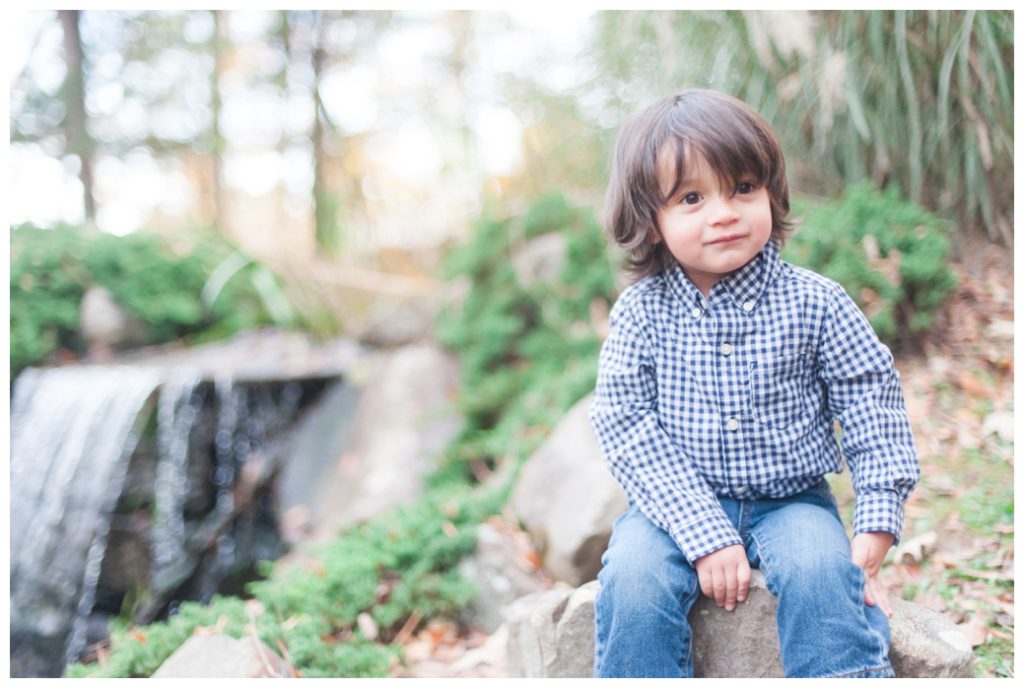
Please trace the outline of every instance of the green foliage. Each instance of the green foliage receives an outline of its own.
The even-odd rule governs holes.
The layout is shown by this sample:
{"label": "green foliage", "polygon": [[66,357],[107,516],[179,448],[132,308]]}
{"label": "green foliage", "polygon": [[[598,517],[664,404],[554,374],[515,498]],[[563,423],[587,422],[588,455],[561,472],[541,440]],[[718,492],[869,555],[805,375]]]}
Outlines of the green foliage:
{"label": "green foliage", "polygon": [[163,343],[187,336],[196,342],[222,338],[242,330],[267,323],[289,325],[294,319],[267,267],[249,260],[219,288],[217,298],[205,304],[201,294],[220,259],[234,250],[220,239],[200,236],[190,254],[177,255],[157,235],[138,233],[121,237],[105,234],[87,234],[73,227],[42,229],[26,225],[11,229],[11,370],[13,378],[25,367],[42,363],[60,347],[79,355],[86,350],[79,331],[79,309],[84,292],[94,284],[108,289],[129,314],[144,323],[137,344]]}
{"label": "green foliage", "polygon": [[949,241],[947,224],[913,204],[902,200],[895,186],[878,193],[866,182],[850,186],[838,201],[813,204],[797,211],[805,217],[802,226],[787,243],[783,256],[792,262],[805,266],[839,282],[865,312],[879,336],[894,346],[906,345],[931,326],[936,312],[956,284],[956,277],[948,268]]}
{"label": "green foliage", "polygon": [[148,677],[182,644],[189,638],[197,627],[220,627],[223,634],[237,638],[244,637],[249,620],[244,601],[238,598],[216,596],[208,605],[190,602],[182,603],[177,614],[166,621],[151,624],[141,628],[135,628],[119,623],[112,631],[110,641],[113,650],[102,665],[92,664],[73,664],[66,667],[65,676],[74,678],[93,677]]}
{"label": "green foliage", "polygon": [[[591,211],[571,207],[561,195],[552,194],[539,199],[520,217],[482,219],[472,240],[449,254],[444,266],[448,278],[467,278],[471,288],[463,303],[444,311],[438,319],[437,334],[441,342],[459,352],[462,364],[461,407],[467,418],[466,429],[448,455],[456,462],[484,461],[489,466],[507,455],[516,460],[533,450],[569,406],[593,389],[600,341],[589,316],[593,305],[608,310],[616,292],[611,262],[606,255],[606,242]],[[513,266],[513,257],[548,237],[561,237],[563,257],[556,275],[522,282]]]}
{"label": "green foliage", "polygon": [[[466,484],[434,490],[411,506],[393,511],[378,519],[351,528],[313,552],[303,567],[279,570],[270,562],[263,563],[268,579],[250,584],[247,590],[257,604],[236,598],[217,597],[208,605],[184,603],[175,617],[139,628],[121,628],[114,632],[106,665],[77,664],[67,667],[67,677],[149,676],[179,646],[199,628],[214,628],[235,638],[253,632],[271,648],[283,648],[303,677],[383,677],[400,657],[400,648],[389,643],[414,614],[423,620],[440,615],[452,616],[471,601],[476,591],[456,571],[457,562],[476,547],[476,525],[501,506],[501,490],[472,491]],[[369,612],[381,631],[376,642],[364,637],[355,622],[359,614]]]}
{"label": "green foliage", "polygon": [[81,342],[78,338],[79,306],[87,274],[84,266],[85,242],[79,233],[68,227],[57,228],[44,233],[29,226],[11,229],[10,292],[11,335],[10,346],[12,378],[25,367],[42,360],[59,347],[80,348]]}

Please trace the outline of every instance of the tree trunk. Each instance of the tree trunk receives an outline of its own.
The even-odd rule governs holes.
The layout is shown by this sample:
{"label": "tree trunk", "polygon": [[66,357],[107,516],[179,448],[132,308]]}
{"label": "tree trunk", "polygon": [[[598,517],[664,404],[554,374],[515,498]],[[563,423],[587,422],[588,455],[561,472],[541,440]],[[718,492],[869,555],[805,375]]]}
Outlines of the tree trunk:
{"label": "tree trunk", "polygon": [[325,19],[323,11],[315,11],[313,21],[311,59],[314,76],[312,93],[315,108],[312,138],[314,165],[314,175],[313,194],[316,244],[319,252],[330,256],[338,247],[336,205],[330,197],[326,178],[326,168],[328,157],[325,144],[326,138],[325,117],[324,108],[319,90],[326,59],[324,44]]}
{"label": "tree trunk", "polygon": [[80,164],[79,175],[83,188],[84,215],[87,224],[95,224],[96,204],[94,194],[93,161],[95,145],[87,132],[87,114],[85,106],[85,88],[84,55],[79,28],[80,10],[59,10],[58,14],[63,28],[64,55],[67,71],[63,88],[63,93],[66,110],[64,128],[66,137],[65,152],[78,157]]}
{"label": "tree trunk", "polygon": [[214,210],[214,219],[217,231],[223,234],[227,234],[227,205],[223,182],[223,155],[226,147],[220,124],[222,105],[220,86],[220,79],[224,69],[223,48],[223,30],[222,11],[210,10],[214,24],[211,49],[214,60],[214,66],[211,77],[211,96],[212,180],[211,199]]}

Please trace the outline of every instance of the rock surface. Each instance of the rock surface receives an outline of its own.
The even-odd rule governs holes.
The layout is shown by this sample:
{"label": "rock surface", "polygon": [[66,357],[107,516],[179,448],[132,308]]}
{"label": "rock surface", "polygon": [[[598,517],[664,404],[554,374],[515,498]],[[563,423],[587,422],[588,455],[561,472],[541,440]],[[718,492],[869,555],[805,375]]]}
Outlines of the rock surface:
{"label": "rock surface", "polygon": [[[508,675],[515,677],[591,677],[594,649],[594,603],[599,585],[596,579],[576,589],[563,588],[535,594],[519,600],[508,609],[509,637]],[[691,612],[690,619],[694,635],[695,674],[699,677],[782,677],[775,623],[775,600],[765,587],[763,575],[754,570],[748,600],[731,613],[718,608],[710,598],[702,597]],[[906,601],[893,599],[894,617],[891,622],[891,660],[897,677],[973,677],[973,655],[970,645],[957,627],[937,613]],[[745,647],[744,652],[734,652],[737,646]]]}
{"label": "rock surface", "polygon": [[494,633],[504,622],[504,608],[524,596],[547,589],[545,578],[530,565],[524,550],[530,547],[528,542],[522,542],[518,536],[526,537],[521,533],[493,519],[484,522],[477,528],[477,547],[475,552],[461,561],[458,570],[461,575],[474,585],[479,592],[463,615],[464,620],[489,633]]}
{"label": "rock surface", "polygon": [[463,422],[454,405],[458,384],[458,363],[451,355],[431,343],[402,348],[370,357],[361,370],[353,370],[352,383],[363,388],[342,450],[334,459],[334,468],[323,473],[318,491],[310,500],[310,543],[323,542],[344,527],[376,516],[397,505],[413,502],[422,492],[424,478],[435,469],[441,452],[458,432]]}
{"label": "rock surface", "polygon": [[521,521],[541,556],[546,570],[553,578],[578,585],[595,577],[600,568],[600,558],[610,538],[612,520],[627,509],[627,497],[607,470],[587,416],[592,397],[588,396],[574,405],[545,442],[525,464],[509,501],[509,514]]}
{"label": "rock surface", "polygon": [[237,639],[222,635],[193,636],[177,650],[157,669],[152,678],[178,679],[191,678],[240,678],[291,677],[292,673],[287,663],[263,643],[252,637]]}

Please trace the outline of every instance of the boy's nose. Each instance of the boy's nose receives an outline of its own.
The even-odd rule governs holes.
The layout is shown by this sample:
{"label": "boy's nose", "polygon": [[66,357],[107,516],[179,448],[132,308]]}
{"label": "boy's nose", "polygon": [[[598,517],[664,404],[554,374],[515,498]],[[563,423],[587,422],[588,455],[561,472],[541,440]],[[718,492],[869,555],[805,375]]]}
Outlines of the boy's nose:
{"label": "boy's nose", "polygon": [[720,225],[729,224],[737,220],[739,215],[733,203],[733,199],[720,195],[713,198],[710,203],[709,212],[709,224],[714,225]]}

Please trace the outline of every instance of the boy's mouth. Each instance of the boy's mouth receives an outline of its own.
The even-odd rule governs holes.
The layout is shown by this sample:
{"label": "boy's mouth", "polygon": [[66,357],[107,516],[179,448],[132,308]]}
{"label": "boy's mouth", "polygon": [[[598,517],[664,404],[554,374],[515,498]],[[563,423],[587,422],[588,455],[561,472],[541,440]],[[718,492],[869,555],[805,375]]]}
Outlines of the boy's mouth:
{"label": "boy's mouth", "polygon": [[730,243],[737,240],[744,238],[745,235],[739,234],[730,234],[716,239],[707,243],[708,245],[712,245]]}

